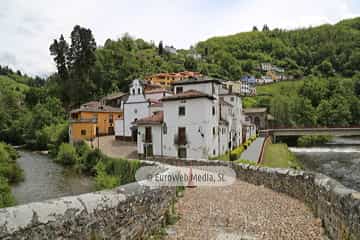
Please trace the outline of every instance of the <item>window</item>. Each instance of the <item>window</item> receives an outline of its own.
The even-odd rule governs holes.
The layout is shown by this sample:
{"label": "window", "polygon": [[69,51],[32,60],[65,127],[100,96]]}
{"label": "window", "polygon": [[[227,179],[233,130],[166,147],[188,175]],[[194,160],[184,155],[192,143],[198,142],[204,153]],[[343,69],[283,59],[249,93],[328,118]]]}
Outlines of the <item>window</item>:
{"label": "window", "polygon": [[185,106],[180,106],[179,109],[179,116],[185,116],[185,111],[186,113]]}
{"label": "window", "polygon": [[183,91],[183,87],[176,87],[176,94],[182,93]]}
{"label": "window", "polygon": [[215,106],[213,106],[212,109],[212,115],[215,116]]}
{"label": "window", "polygon": [[186,128],[184,127],[179,127],[178,130],[178,144],[181,145],[185,145],[186,143]]}
{"label": "window", "polygon": [[84,129],[81,130],[81,134],[82,136],[86,135],[86,130]]}
{"label": "window", "polygon": [[214,148],[213,153],[214,157],[216,154],[216,150]]}
{"label": "window", "polygon": [[216,133],[216,129],[217,128],[213,127],[213,134],[215,137]]}
{"label": "window", "polygon": [[178,148],[178,158],[186,158],[187,152],[186,153],[186,148],[185,148],[181,147],[183,148]]}
{"label": "window", "polygon": [[230,100],[232,102],[234,102],[234,97],[231,97]]}
{"label": "window", "polygon": [[167,133],[167,127],[166,123],[164,123],[163,128],[163,134],[166,135]]}
{"label": "window", "polygon": [[146,127],[145,130],[145,142],[147,143],[151,143],[152,141],[152,131],[151,127]]}
{"label": "window", "polygon": [[142,93],[141,92],[140,88],[138,88],[138,94]]}
{"label": "window", "polygon": [[135,89],[132,89],[132,94],[135,95]]}
{"label": "window", "polygon": [[113,123],[113,114],[109,114],[109,123]]}

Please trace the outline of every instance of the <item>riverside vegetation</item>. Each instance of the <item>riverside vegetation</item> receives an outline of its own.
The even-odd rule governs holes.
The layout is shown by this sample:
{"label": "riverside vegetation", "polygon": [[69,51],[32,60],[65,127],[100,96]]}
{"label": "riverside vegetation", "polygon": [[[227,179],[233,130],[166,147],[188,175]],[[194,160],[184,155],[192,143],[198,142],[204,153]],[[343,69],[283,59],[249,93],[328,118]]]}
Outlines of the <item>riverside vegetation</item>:
{"label": "riverside vegetation", "polygon": [[114,158],[111,158],[103,154],[98,149],[92,150],[85,142],[80,142],[73,145],[66,143],[61,144],[57,155],[55,161],[68,167],[74,168],[77,172],[95,177],[96,188],[99,190],[104,189],[109,189],[121,185],[135,181],[135,174],[142,164],[137,160],[130,160]]}
{"label": "riverside vegetation", "polygon": [[11,206],[11,205],[15,204],[15,200],[11,192],[10,184],[15,184],[23,180],[23,173],[21,169],[17,164],[16,160],[19,156],[15,149],[9,145],[0,142],[0,208],[5,207]]}

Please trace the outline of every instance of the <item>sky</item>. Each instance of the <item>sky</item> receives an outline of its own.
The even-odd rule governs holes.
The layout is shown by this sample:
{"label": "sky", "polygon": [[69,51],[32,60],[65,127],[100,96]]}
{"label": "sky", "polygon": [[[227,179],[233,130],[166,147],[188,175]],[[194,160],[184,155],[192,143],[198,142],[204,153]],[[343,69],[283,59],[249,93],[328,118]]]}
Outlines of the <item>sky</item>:
{"label": "sky", "polygon": [[74,26],[79,25],[91,29],[98,45],[103,45],[107,38],[116,39],[127,33],[134,37],[158,43],[161,39],[166,45],[172,45],[177,48],[188,48],[198,42],[214,36],[227,35],[245,31],[250,31],[255,24],[260,30],[265,23],[271,28],[292,29],[302,27],[314,26],[326,23],[335,23],[342,19],[360,16],[360,0],[245,0],[87,0],[0,0],[0,65],[7,65],[16,70],[20,70],[30,75],[36,75],[45,76],[57,70],[49,53],[49,47],[53,40],[63,34],[68,38]]}

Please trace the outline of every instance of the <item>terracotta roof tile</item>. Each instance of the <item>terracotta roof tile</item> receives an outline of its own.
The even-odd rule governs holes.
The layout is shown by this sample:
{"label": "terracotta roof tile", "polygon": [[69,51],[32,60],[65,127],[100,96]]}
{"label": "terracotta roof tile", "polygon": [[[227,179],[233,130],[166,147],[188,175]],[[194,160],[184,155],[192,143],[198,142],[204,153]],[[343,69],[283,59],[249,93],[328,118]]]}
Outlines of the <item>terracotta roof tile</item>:
{"label": "terracotta roof tile", "polygon": [[214,97],[205,93],[195,90],[190,90],[177,94],[171,96],[167,96],[162,98],[161,101],[167,101],[176,100],[185,99],[200,98],[204,97],[208,98],[212,100],[215,99]]}
{"label": "terracotta roof tile", "polygon": [[122,112],[122,109],[113,107],[106,105],[102,105],[101,103],[94,101],[90,102],[89,102],[82,105],[81,106],[80,108],[72,110],[71,113],[82,112]]}
{"label": "terracotta roof tile", "polygon": [[158,88],[158,89],[145,90],[145,94],[150,94],[159,93],[168,92],[166,93],[171,93],[171,92],[167,90],[162,88]]}
{"label": "terracotta roof tile", "polygon": [[138,119],[135,123],[139,125],[140,123],[140,125],[143,124],[141,125],[148,124],[159,124],[163,122],[163,111],[161,111],[156,113],[155,113],[151,116],[140,119]]}

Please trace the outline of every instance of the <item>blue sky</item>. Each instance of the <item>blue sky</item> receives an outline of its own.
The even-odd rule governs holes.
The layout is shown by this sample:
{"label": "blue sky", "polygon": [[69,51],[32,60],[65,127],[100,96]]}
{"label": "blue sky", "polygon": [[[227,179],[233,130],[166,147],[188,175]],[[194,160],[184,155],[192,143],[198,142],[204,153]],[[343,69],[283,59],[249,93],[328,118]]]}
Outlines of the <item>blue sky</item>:
{"label": "blue sky", "polygon": [[263,24],[268,24],[272,28],[276,27],[290,29],[301,27],[314,26],[325,23],[335,23],[342,19],[360,16],[360,0],[304,0],[300,1],[282,0],[253,0],[249,1],[239,0],[75,0],[31,0],[1,0],[0,9],[0,65],[7,65],[33,75],[38,74],[48,74],[56,70],[48,50],[50,43],[62,33],[68,38],[74,25],[78,24],[92,29],[98,45],[102,45],[107,38],[117,39],[126,32],[133,36],[155,41],[156,43],[162,39],[166,45],[173,45],[178,48],[187,48],[197,42],[213,36],[233,34],[239,32],[251,30],[252,26],[256,25],[261,28]]}

